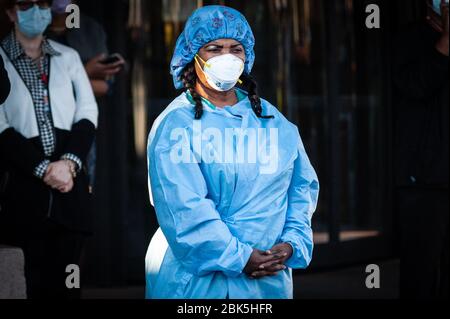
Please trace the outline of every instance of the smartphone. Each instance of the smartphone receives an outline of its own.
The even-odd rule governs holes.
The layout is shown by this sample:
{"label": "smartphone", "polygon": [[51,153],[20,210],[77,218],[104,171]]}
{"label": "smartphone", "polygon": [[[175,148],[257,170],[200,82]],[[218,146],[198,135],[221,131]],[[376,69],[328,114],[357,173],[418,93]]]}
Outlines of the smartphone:
{"label": "smartphone", "polygon": [[115,63],[121,61],[121,58],[119,54],[116,53],[109,56],[100,62],[101,63],[106,65]]}

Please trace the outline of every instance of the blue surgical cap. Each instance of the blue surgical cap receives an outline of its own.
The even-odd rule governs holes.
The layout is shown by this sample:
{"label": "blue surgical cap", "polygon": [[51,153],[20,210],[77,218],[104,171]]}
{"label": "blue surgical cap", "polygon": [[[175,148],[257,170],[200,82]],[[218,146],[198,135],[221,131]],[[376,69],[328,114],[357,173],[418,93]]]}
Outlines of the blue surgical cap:
{"label": "blue surgical cap", "polygon": [[176,90],[184,87],[181,78],[182,72],[188,63],[190,63],[201,48],[209,42],[219,39],[233,39],[241,43],[245,49],[246,59],[244,72],[248,74],[250,73],[254,63],[255,57],[254,49],[255,39],[250,26],[244,16],[236,10],[225,6],[213,5],[197,9],[191,16],[186,23],[185,29],[179,37],[177,41],[173,57],[171,63],[171,72]]}

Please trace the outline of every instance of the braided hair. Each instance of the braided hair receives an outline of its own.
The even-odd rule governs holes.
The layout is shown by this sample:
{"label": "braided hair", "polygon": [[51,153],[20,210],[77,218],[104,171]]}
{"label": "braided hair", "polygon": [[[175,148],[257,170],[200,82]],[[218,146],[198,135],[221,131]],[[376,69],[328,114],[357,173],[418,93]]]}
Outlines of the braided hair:
{"label": "braided hair", "polygon": [[257,117],[261,119],[272,119],[275,117],[272,115],[262,115],[263,110],[261,100],[258,93],[258,85],[256,81],[251,75],[247,74],[242,74],[241,78],[243,82],[242,86],[248,93],[248,97],[251,103],[252,107],[253,110]]}
{"label": "braided hair", "polygon": [[[195,103],[195,119],[198,120],[202,118],[204,112],[203,107],[202,99],[200,95],[195,89],[196,84],[197,80],[197,76],[194,62],[192,62],[186,66],[182,74],[181,78],[185,89],[189,91]],[[258,86],[256,80],[248,74],[243,74],[241,78],[243,82],[241,87],[247,91],[248,91],[248,97],[251,103],[254,112],[258,118],[263,119],[273,119],[275,116],[266,116],[262,115],[262,107],[261,100],[258,94]]]}
{"label": "braided hair", "polygon": [[202,118],[203,112],[203,106],[201,97],[195,89],[196,84],[197,80],[197,76],[194,63],[192,62],[187,65],[182,74],[181,78],[185,88],[189,91],[192,97],[195,102],[195,119],[198,120]]}

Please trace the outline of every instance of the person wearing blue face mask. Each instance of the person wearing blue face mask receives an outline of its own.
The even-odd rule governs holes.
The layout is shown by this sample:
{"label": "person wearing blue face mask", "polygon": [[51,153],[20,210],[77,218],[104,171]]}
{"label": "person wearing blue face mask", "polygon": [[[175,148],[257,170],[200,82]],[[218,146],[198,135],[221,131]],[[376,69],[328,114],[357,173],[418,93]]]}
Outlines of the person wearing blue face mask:
{"label": "person wearing blue face mask", "polygon": [[292,269],[307,268],[312,258],[313,244],[311,220],[316,209],[319,192],[319,180],[309,160],[297,127],[291,123],[269,102],[259,97],[256,82],[250,75],[255,59],[255,41],[250,25],[240,12],[226,6],[206,6],[194,11],[177,42],[171,64],[171,71],[175,88],[184,90],[153,124],[148,143],[148,163],[150,202],[154,204],[160,228],[151,241],[146,259],[147,299],[293,299],[293,284]]}
{"label": "person wearing blue face mask", "polygon": [[47,0],[35,0],[31,1],[9,0],[7,4],[7,13],[15,28],[0,42],[0,55],[4,62],[11,84],[11,93],[0,106],[0,158],[2,170],[6,171],[6,178],[0,190],[0,244],[22,247],[25,257],[25,270],[28,297],[33,299],[48,298],[79,298],[80,290],[69,290],[66,284],[66,266],[79,264],[85,238],[90,232],[90,197],[85,165],[87,155],[93,141],[97,125],[98,109],[90,83],[78,53],[73,49],[45,38],[43,34],[52,20],[51,9],[52,2]]}
{"label": "person wearing blue face mask", "polygon": [[424,0],[423,5],[428,8],[428,16],[418,23],[411,25],[397,37],[393,63],[394,79],[396,90],[395,126],[396,134],[395,140],[396,194],[397,210],[399,214],[400,244],[400,297],[404,299],[448,299],[449,285],[448,277],[449,263],[449,131],[449,21],[448,0]]}
{"label": "person wearing blue face mask", "polygon": [[[102,61],[108,56],[107,37],[104,27],[93,18],[80,11],[80,28],[67,29],[66,25],[66,21],[68,14],[66,11],[69,6],[77,3],[72,0],[54,0],[52,6],[53,21],[45,33],[47,38],[68,46],[76,50],[79,54],[84,64],[99,106],[100,111],[108,110],[107,103],[109,102],[104,97],[113,93],[114,89],[115,76],[124,68],[125,62],[121,56],[118,62],[106,64]],[[97,149],[97,144],[95,141],[87,158],[87,167],[89,174],[91,191],[95,191],[95,184]]]}
{"label": "person wearing blue face mask", "polygon": [[17,5],[21,8],[24,8],[25,10],[21,9],[17,11],[17,25],[20,32],[28,38],[33,38],[37,37],[43,33],[52,21],[52,16],[50,8],[48,6],[49,1],[43,0],[45,1],[40,0],[35,3],[32,1],[19,1]]}

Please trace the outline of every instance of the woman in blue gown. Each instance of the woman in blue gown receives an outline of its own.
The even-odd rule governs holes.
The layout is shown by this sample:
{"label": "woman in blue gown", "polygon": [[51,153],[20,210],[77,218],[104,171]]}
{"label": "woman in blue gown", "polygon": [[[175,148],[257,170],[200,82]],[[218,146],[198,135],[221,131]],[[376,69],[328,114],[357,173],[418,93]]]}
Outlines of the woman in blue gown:
{"label": "woman in blue gown", "polygon": [[224,6],[207,6],[194,11],[177,42],[171,66],[175,87],[184,90],[155,121],[149,137],[148,161],[150,199],[155,208],[160,228],[151,240],[146,259],[146,297],[152,299],[280,299],[293,297],[292,269],[306,268],[311,261],[313,248],[311,218],[316,208],[319,191],[318,178],[308,158],[297,127],[291,123],[272,105],[258,96],[256,81],[249,76],[255,59],[254,48],[255,40],[249,24],[240,12]]}

